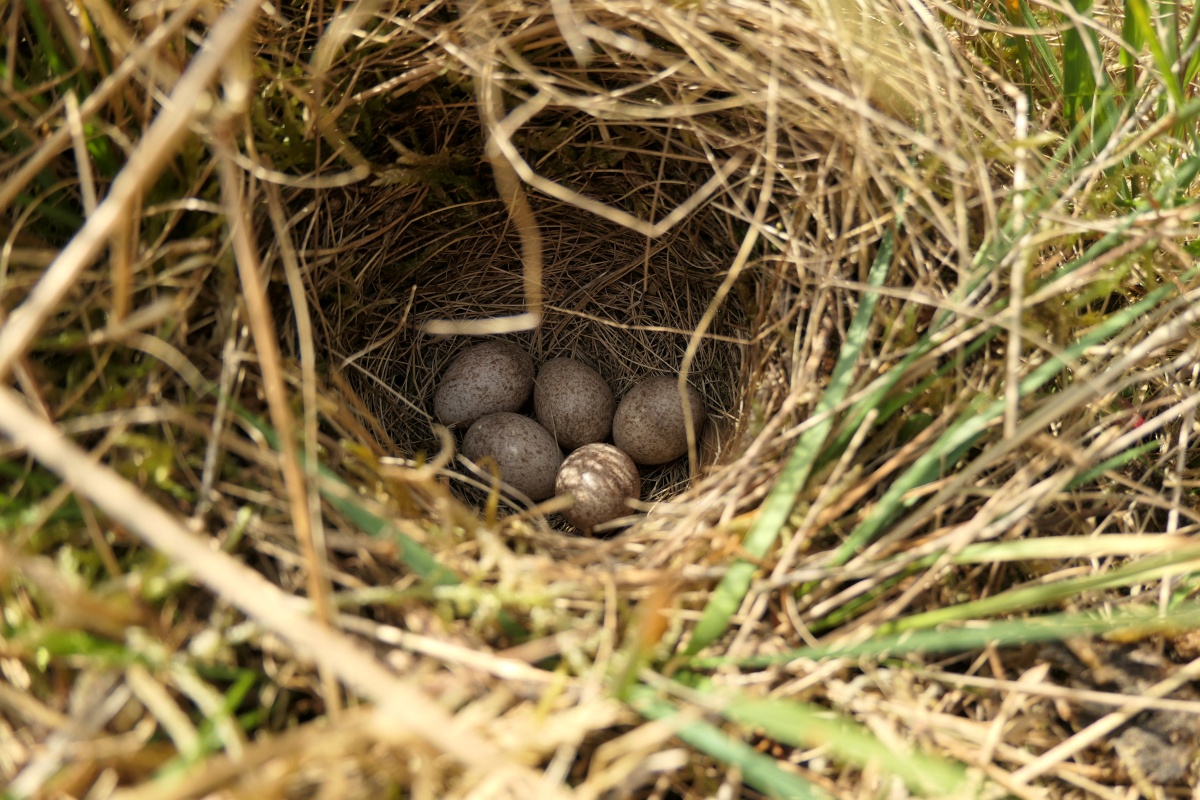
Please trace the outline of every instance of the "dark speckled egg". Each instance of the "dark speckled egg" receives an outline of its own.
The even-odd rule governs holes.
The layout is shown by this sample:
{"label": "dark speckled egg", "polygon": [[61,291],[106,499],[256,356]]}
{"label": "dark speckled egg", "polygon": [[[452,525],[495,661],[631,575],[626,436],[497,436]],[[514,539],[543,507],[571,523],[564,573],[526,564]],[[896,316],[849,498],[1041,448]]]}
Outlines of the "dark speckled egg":
{"label": "dark speckled egg", "polygon": [[468,430],[464,440],[463,452],[466,457],[477,462],[485,456],[491,456],[499,467],[502,480],[534,501],[546,499],[554,493],[556,475],[563,460],[562,453],[552,435],[534,420],[516,413],[500,412],[480,417]]}
{"label": "dark speckled egg", "polygon": [[[614,443],[623,450],[638,464],[653,465],[666,463],[686,454],[688,447],[684,411],[676,376],[656,376],[644,380],[633,387],[620,402],[615,413],[612,430]],[[699,392],[689,385],[687,394],[696,436],[702,431],[706,420],[704,402]]]}
{"label": "dark speckled egg", "polygon": [[532,391],[535,372],[531,357],[517,345],[504,341],[488,341],[468,348],[461,352],[445,372],[434,396],[434,414],[441,423],[448,426],[467,426],[484,415],[505,411],[517,411],[526,403]]}
{"label": "dark speckled egg", "polygon": [[568,358],[555,358],[543,364],[537,375],[534,393],[535,412],[542,425],[555,436],[561,447],[568,452],[584,445],[602,441],[609,436],[616,403],[612,390],[597,371],[578,361]]}

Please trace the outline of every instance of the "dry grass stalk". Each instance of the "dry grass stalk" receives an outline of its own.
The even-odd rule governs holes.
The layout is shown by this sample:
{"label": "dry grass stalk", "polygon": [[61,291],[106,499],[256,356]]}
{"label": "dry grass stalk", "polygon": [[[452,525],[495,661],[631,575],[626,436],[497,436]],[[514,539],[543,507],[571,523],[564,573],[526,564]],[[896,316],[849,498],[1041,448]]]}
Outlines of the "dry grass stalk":
{"label": "dry grass stalk", "polygon": [[[858,720],[892,751],[915,745],[957,760],[1017,797],[1122,797],[1151,787],[1103,739],[1130,720],[1195,713],[1195,698],[1160,698],[1192,680],[1193,646],[1183,633],[1146,628],[1150,642],[1192,664],[1110,684],[1036,645],[905,653],[901,664],[862,655],[755,665],[754,658],[872,641],[893,626],[1026,589],[1110,574],[1127,558],[1173,554],[1115,590],[1099,583],[1065,602],[1118,614],[1148,596],[1166,609],[1195,566],[1186,540],[1200,520],[1192,506],[1197,307],[1187,242],[1192,210],[1172,205],[1139,217],[1125,241],[1071,272],[1059,269],[1120,224],[1099,198],[1106,174],[1173,127],[1130,114],[1104,149],[1050,194],[1059,171],[1037,139],[1044,121],[989,63],[988,27],[943,4],[857,0],[675,4],[636,0],[411,4],[373,0],[340,8],[236,2],[217,16],[200,1],[127,13],[90,0],[75,15],[44,15],[81,42],[97,30],[121,58],[87,96],[7,83],[5,119],[33,144],[0,167],[0,209],[16,208],[46,169],[65,170],[85,219],[69,241],[44,234],[37,202],[19,206],[0,254],[6,317],[0,330],[0,415],[4,458],[29,460],[11,496],[34,498],[0,551],[12,644],[0,645],[0,695],[0,770],[21,792],[127,797],[377,795],[397,789],[417,797],[754,797],[757,778],[701,751],[687,731],[700,723],[836,796],[863,797],[917,791],[876,764],[847,761],[830,742],[794,746],[720,718],[720,692],[816,703]],[[430,424],[429,396],[467,332],[507,336],[541,359],[569,353],[595,365],[620,395],[646,374],[677,374],[704,391],[713,423],[684,461],[645,473],[645,503],[627,528],[604,540],[566,532],[552,501],[528,510],[488,492],[488,478],[453,460],[454,437]],[[831,419],[844,444],[804,487],[777,546],[761,558],[744,540],[796,442]],[[735,558],[761,566],[712,655],[747,661],[714,668],[673,660]],[[896,246],[876,316],[841,403],[815,416],[885,236]],[[963,421],[977,426],[967,448],[903,492],[903,512],[845,558],[843,544]],[[1180,290],[1089,349],[1070,348],[1109,319],[1173,280]],[[628,679],[690,709],[669,721],[647,721],[619,690]],[[108,174],[88,144],[133,119],[123,169]],[[1079,489],[1078,476],[1154,436],[1172,445],[1094,477],[1100,488]],[[456,581],[422,582],[403,542],[423,545]],[[37,652],[56,625],[88,642],[40,667]],[[1057,357],[1072,362],[1053,392],[1022,387]],[[893,382],[855,429],[846,415],[885,381]],[[994,265],[982,256],[1024,220],[1032,223]],[[188,572],[197,588],[138,549],[141,540]],[[87,650],[92,641],[116,642],[121,670]],[[258,729],[245,736],[232,713],[254,704]],[[278,453],[253,419],[261,414],[283,435]],[[160,774],[193,757],[185,788]],[[363,514],[387,521],[383,537],[364,536]],[[96,571],[71,567],[84,547],[96,548]],[[98,744],[70,770],[67,744]],[[703,692],[667,680],[659,670],[691,674]],[[1055,547],[1002,551],[1039,535]],[[1074,303],[1107,280],[1121,291]],[[88,272],[108,242],[113,268]],[[886,402],[919,386],[899,415]],[[33,31],[23,11],[13,9],[8,26]],[[205,164],[188,132],[218,156]],[[240,677],[254,692],[229,701]],[[205,743],[207,713],[221,749]]]}

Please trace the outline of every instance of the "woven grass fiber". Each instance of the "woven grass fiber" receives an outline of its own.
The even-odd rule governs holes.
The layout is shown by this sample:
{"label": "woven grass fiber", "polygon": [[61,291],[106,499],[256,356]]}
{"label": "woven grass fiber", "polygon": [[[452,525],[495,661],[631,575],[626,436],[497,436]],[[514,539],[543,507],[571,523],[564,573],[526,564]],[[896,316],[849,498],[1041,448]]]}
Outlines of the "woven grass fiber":
{"label": "woven grass fiber", "polygon": [[[1115,148],[1075,172],[1057,138],[1029,132],[1028,97],[992,71],[987,26],[936,0],[520,0],[135,3],[119,10],[86,0],[74,11],[8,17],[22,32],[45,20],[108,43],[88,97],[61,99],[61,136],[33,100],[60,85],[48,79],[29,89],[10,134],[37,143],[3,164],[0,209],[15,208],[0,259],[5,296],[0,342],[0,426],[27,505],[0,543],[0,574],[11,641],[0,641],[0,713],[0,768],[22,797],[756,798],[761,797],[1124,797],[1138,779],[1098,739],[1074,740],[1097,704],[1053,693],[1083,672],[1068,649],[1041,650],[1023,615],[1126,605],[1140,585],[1184,573],[1180,565],[1112,566],[1101,558],[1158,552],[1124,533],[1200,522],[1177,498],[1171,508],[1134,471],[1127,388],[1142,380],[1167,426],[1187,410],[1160,364],[1192,352],[1173,272],[1107,274],[1103,253],[1076,275],[1055,270],[1111,230],[1101,172],[1125,156]],[[703,392],[711,423],[689,458],[643,472],[644,497],[627,525],[591,538],[570,531],[554,498],[530,510],[493,492],[430,417],[432,391],[454,355],[483,336],[518,341],[539,362],[568,354],[595,366],[619,396],[649,374],[681,375]],[[1174,265],[1182,227],[1168,212],[1128,227],[1155,257]],[[1045,229],[1021,229],[1028,163],[1042,166]],[[1011,322],[1018,262],[1042,283]],[[1049,554],[970,550],[1035,540],[1053,533]],[[80,218],[36,209],[59,190],[79,200]],[[823,455],[794,470],[788,460],[815,430]],[[1011,648],[970,638],[978,621],[1002,627]],[[1098,556],[1077,540],[1124,525]],[[83,753],[61,745],[66,732],[103,744]],[[1141,318],[1103,328],[1156,291]]]}
{"label": "woven grass fiber", "polygon": [[[988,96],[951,53],[933,54],[913,41],[926,23],[915,13],[882,6],[878,18],[845,4],[695,6],[609,2],[556,5],[505,3],[454,7],[430,4],[348,58],[334,59],[324,84],[351,141],[369,123],[373,136],[362,156],[374,166],[374,181],[292,196],[290,205],[312,215],[300,244],[321,316],[319,345],[364,400],[381,453],[411,459],[440,450],[428,410],[436,380],[454,354],[476,339],[453,332],[508,335],[541,360],[571,354],[598,368],[620,397],[639,377],[684,372],[705,397],[712,416],[698,457],[644,472],[646,511],[620,540],[630,562],[664,566],[690,546],[693,558],[711,548],[703,531],[720,528],[757,503],[823,385],[881,237],[905,218],[895,258],[896,286],[948,294],[955,288],[990,201],[988,175],[978,156],[995,121]],[[518,204],[531,214],[512,213],[496,187],[523,181]],[[893,359],[901,343],[884,339],[871,347]],[[364,75],[396,76],[369,86]],[[481,505],[479,490],[458,496]],[[463,49],[429,44],[459,41]]]}

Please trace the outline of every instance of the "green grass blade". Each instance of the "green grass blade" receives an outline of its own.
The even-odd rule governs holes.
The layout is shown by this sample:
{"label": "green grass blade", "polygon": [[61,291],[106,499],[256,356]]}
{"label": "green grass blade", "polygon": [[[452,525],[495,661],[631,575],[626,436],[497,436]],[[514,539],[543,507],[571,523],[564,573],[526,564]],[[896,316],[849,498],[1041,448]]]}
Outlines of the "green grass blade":
{"label": "green grass blade", "polygon": [[56,48],[57,40],[51,32],[49,23],[43,14],[38,0],[26,0],[25,7],[27,18],[38,42],[37,50],[48,70],[47,76],[63,77],[70,69]]}
{"label": "green grass blade", "polygon": [[1169,54],[1174,45],[1165,46],[1160,40],[1151,16],[1148,0],[1127,0],[1126,11],[1132,18],[1142,39],[1149,48],[1161,79],[1171,95],[1177,106],[1183,106],[1185,99],[1178,78],[1173,72]]}
{"label": "green grass blade", "polygon": [[690,668],[704,671],[733,665],[745,669],[764,669],[802,659],[812,660],[898,657],[911,653],[932,654],[976,650],[990,645],[1014,646],[1124,630],[1140,635],[1148,635],[1157,632],[1200,627],[1200,603],[1186,602],[1162,615],[1156,605],[1120,610],[1110,613],[1063,613],[991,622],[970,621],[966,624],[945,625],[935,630],[908,630],[898,633],[878,633],[869,640],[846,646],[804,647],[781,653],[734,658],[724,656],[696,658],[687,662]]}
{"label": "green grass blade", "polygon": [[433,555],[420,544],[400,531],[388,521],[368,511],[354,501],[349,495],[350,490],[323,467],[321,471],[322,482],[335,482],[339,488],[322,487],[321,496],[367,535],[377,538],[385,538],[396,543],[400,548],[400,559],[425,581],[436,586],[457,585],[460,581],[451,570],[437,562]]}
{"label": "green grass blade", "polygon": [[[1041,68],[1049,78],[1053,88],[1061,94],[1063,90],[1063,76],[1049,43],[1044,36],[1037,34],[1029,36]],[[1041,25],[1034,16],[1026,0],[1018,0],[1023,24],[1030,29],[1040,29]]]}
{"label": "green grass blade", "polygon": [[1172,73],[1179,60],[1179,13],[1178,0],[1158,0],[1158,29],[1164,32],[1162,43],[1166,63],[1172,65]]}
{"label": "green grass blade", "polygon": [[931,627],[948,622],[974,619],[1049,605],[1090,592],[1124,587],[1139,583],[1157,580],[1167,575],[1175,575],[1200,570],[1200,546],[1193,546],[1164,554],[1140,559],[1106,573],[1065,580],[1050,584],[1016,588],[982,599],[938,609],[897,620],[881,627],[881,633],[901,632]]}
{"label": "green grass blade", "polygon": [[[701,721],[683,722],[676,732],[678,738],[700,751],[724,763],[738,767],[746,783],[770,797],[779,800],[828,800],[828,794],[800,776],[783,768],[774,760],[712,725]],[[629,705],[646,719],[669,721],[681,713],[673,704],[663,699],[651,687],[635,686],[629,690]]]}
{"label": "green grass blade", "polygon": [[[881,425],[957,367],[956,362],[948,361],[898,396],[888,397],[891,390],[909,374],[909,369],[916,360],[927,353],[935,345],[932,336],[935,326],[931,326],[931,333],[927,333],[908,355],[867,387],[862,398],[846,415],[848,422],[821,455],[816,465],[819,469],[839,457],[853,438],[859,426],[871,410],[876,411],[875,424]],[[990,328],[973,341],[965,345],[961,353],[963,358],[968,358],[985,347],[1001,332],[999,328]]]}
{"label": "green grass blade", "polygon": [[1026,37],[1022,36],[1017,36],[1016,42],[1017,55],[1021,70],[1022,84],[1025,88],[1026,94],[1031,96],[1034,82],[1034,73],[1032,65],[1033,58],[1031,49]]}
{"label": "green grass blade", "polygon": [[126,645],[83,630],[60,629],[38,626],[11,634],[8,638],[15,639],[19,636],[24,639],[23,643],[35,656],[39,663],[46,662],[51,658],[71,658],[106,667],[125,667],[137,660],[137,656]]}
{"label": "green grass blade", "polygon": [[[1180,49],[1184,53],[1188,52],[1200,33],[1200,14],[1193,13],[1189,20],[1188,26],[1184,34]],[[1200,50],[1196,50],[1191,57],[1185,70],[1182,84],[1189,87],[1200,69]]]}
{"label": "green grass blade", "polygon": [[[1063,33],[1062,55],[1063,67],[1063,96],[1065,117],[1073,123],[1077,120],[1080,112],[1088,110],[1092,105],[1097,89],[1097,77],[1089,52],[1099,55],[1102,51],[1095,31],[1074,24]],[[1072,0],[1072,4],[1082,16],[1089,17],[1093,0]]]}
{"label": "green grass blade", "polygon": [[[832,415],[805,432],[795,446],[786,464],[762,505],[757,519],[743,542],[744,549],[757,559],[765,556],[775,544],[809,476],[833,425]],[[854,368],[865,345],[878,294],[870,290],[882,285],[888,272],[894,250],[893,231],[888,231],[882,239],[868,278],[868,287],[853,318],[826,391],[814,410],[814,415],[827,414],[843,400],[852,383]],[[748,590],[757,565],[747,560],[738,560],[732,565],[716,588],[695,628],[687,650],[688,654],[694,654],[723,634]]]}
{"label": "green grass blade", "polygon": [[1131,448],[1124,452],[1110,458],[1079,474],[1068,483],[1064,490],[1069,491],[1078,488],[1087,484],[1109,471],[1118,469],[1146,454],[1161,449],[1161,443],[1155,439]]}
{"label": "green grass blade", "polygon": [[[206,716],[197,727],[201,748],[190,758],[183,754],[175,757],[182,765],[199,763],[206,756],[220,751],[225,743],[218,734],[217,722],[234,717],[238,708],[242,707],[246,697],[261,677],[251,671],[241,672],[232,686],[223,693],[223,701],[217,717]],[[165,772],[171,768],[170,762],[160,770]]]}
{"label": "green grass blade", "polygon": [[819,707],[780,698],[765,699],[741,696],[731,700],[721,713],[728,719],[752,730],[760,729],[773,739],[793,746],[807,749],[819,747],[836,761],[863,769],[876,769],[900,778],[912,792],[940,799],[963,795],[973,786],[964,765],[913,750],[894,750],[857,723]]}
{"label": "green grass blade", "polygon": [[[76,230],[84,224],[84,217],[67,207],[66,194],[60,191],[53,194],[54,199],[41,204],[39,211],[42,218],[64,230]],[[15,206],[20,207],[27,207],[37,201],[25,192],[17,195]]]}
{"label": "green grass blade", "polygon": [[[399,545],[401,561],[425,582],[433,586],[452,586],[461,584],[459,576],[443,565],[422,545],[402,532],[393,524],[367,510],[355,500],[352,490],[324,465],[318,465],[318,474],[322,482],[321,493],[323,498],[337,509],[365,533],[372,536],[386,538]],[[529,633],[504,609],[498,609],[496,619],[507,635],[515,641],[522,641]],[[260,418],[241,409],[235,409],[249,424],[254,425],[274,448],[278,450],[278,438],[273,428]]]}
{"label": "green grass blade", "polygon": [[1124,11],[1121,37],[1128,49],[1122,48],[1119,53],[1119,62],[1124,69],[1125,92],[1130,95],[1136,87],[1137,77],[1137,57],[1145,44],[1141,28],[1137,23],[1134,16],[1129,7],[1134,0],[1124,0]]}
{"label": "green grass blade", "polygon": [[[402,532],[390,522],[372,513],[355,501],[353,491],[324,465],[318,465],[318,474],[322,483],[321,491],[322,497],[368,535],[388,539],[399,545],[401,561],[426,583],[433,586],[455,586],[461,583],[459,576],[442,564],[422,545]],[[524,641],[529,632],[502,607],[496,611],[496,620],[507,635],[515,642]],[[238,408],[238,413],[261,432],[274,449],[278,449],[278,439],[274,430],[263,420]]]}
{"label": "green grass blade", "polygon": [[[896,479],[867,516],[849,535],[829,563],[838,565],[847,563],[855,554],[873,540],[900,511],[916,501],[902,501],[905,494],[939,476],[943,467],[977,440],[1004,412],[1005,400],[997,399],[987,403],[981,396],[912,465],[906,472]],[[1057,356],[1048,360],[1030,373],[1020,382],[1020,395],[1025,397],[1037,390],[1069,366],[1088,349],[1113,336],[1141,315],[1147,313],[1172,292],[1169,287],[1160,287],[1137,303],[1111,316]]]}

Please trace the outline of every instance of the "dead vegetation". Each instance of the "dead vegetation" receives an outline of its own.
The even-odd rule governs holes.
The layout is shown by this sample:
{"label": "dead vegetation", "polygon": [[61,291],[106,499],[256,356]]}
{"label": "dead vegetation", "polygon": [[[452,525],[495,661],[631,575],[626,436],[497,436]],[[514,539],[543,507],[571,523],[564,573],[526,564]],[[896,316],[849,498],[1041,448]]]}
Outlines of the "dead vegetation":
{"label": "dead vegetation", "polygon": [[[1074,129],[1055,99],[1018,84],[1033,52],[997,40],[991,18],[934,3],[595,0],[479,3],[137,3],[123,9],[91,0],[6,6],[0,333],[0,466],[12,484],[1,493],[0,777],[11,797],[903,797],[1191,797],[1196,790],[1194,463],[1195,341],[1191,105],[1167,101],[1171,86],[1147,66],[1104,124]],[[644,514],[606,539],[571,536],[550,501],[530,510],[499,496],[454,456],[454,434],[431,425],[428,398],[449,358],[479,333],[520,340],[538,360],[569,353],[595,364],[619,395],[645,374],[683,372],[705,394],[714,423],[690,460],[645,473]],[[1060,47],[1060,28],[1010,34]]]}

